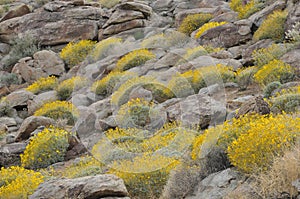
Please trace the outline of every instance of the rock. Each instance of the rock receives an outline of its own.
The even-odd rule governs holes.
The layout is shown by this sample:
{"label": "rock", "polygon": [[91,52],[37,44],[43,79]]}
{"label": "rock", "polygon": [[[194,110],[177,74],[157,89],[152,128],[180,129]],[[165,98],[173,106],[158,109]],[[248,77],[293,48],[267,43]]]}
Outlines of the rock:
{"label": "rock", "polygon": [[106,118],[111,115],[113,111],[112,107],[111,100],[110,98],[106,98],[106,99],[101,100],[94,103],[89,106],[89,108],[90,108],[95,111],[96,115],[97,115],[97,119],[102,119]]}
{"label": "rock", "polygon": [[70,101],[73,102],[71,103],[77,107],[80,106],[88,106],[92,103],[91,102],[87,96],[83,94],[76,94],[74,95],[73,95]]}
{"label": "rock", "polygon": [[36,10],[36,12],[30,13],[21,17],[13,18],[0,23],[0,41],[7,43],[13,38],[17,36],[20,33],[25,34],[29,33],[35,37],[39,41],[42,46],[50,46],[68,43],[68,42],[83,39],[93,39],[97,38],[98,26],[100,27],[106,22],[107,14],[100,8],[89,6],[74,6],[72,2],[54,1],[56,2],[49,2],[41,8]]}
{"label": "rock", "polygon": [[133,89],[130,94],[129,97],[130,101],[132,99],[138,99],[136,98],[147,100],[145,101],[149,101],[149,102],[153,100],[153,97],[151,91],[145,89],[141,87],[136,87],[138,88]]}
{"label": "rock", "polygon": [[5,125],[7,127],[17,126],[17,123],[15,119],[14,118],[6,117],[1,117],[0,120],[0,124]]}
{"label": "rock", "polygon": [[266,17],[270,14],[275,10],[281,10],[285,8],[286,4],[284,0],[280,0],[276,1],[272,4],[257,12],[250,16],[249,19],[251,21],[258,27],[259,27]]}
{"label": "rock", "polygon": [[196,94],[198,95],[193,95],[188,97],[180,102],[170,106],[166,108],[167,115],[170,121],[174,121],[176,120],[182,122],[183,125],[188,126],[195,126],[199,125],[202,128],[208,127],[210,125],[214,125],[224,121],[226,116],[226,109],[225,104],[223,104],[206,95],[200,94]]}
{"label": "rock", "polygon": [[31,92],[24,90],[21,90],[13,92],[6,96],[6,100],[12,108],[13,107],[22,106],[26,106],[27,108],[28,102],[29,100],[33,99],[33,94]]}
{"label": "rock", "polygon": [[210,175],[204,179],[197,185],[197,189],[193,195],[194,196],[187,196],[186,199],[223,199],[226,195],[230,193],[237,188],[240,183],[245,181],[245,177],[244,177],[238,172],[233,169],[229,168],[220,172],[214,173]]}
{"label": "rock", "polygon": [[18,6],[18,7],[8,11],[0,20],[0,24],[3,21],[13,18],[18,17],[20,17],[29,13],[30,13],[30,9],[27,5],[23,4],[24,5]]}
{"label": "rock", "polygon": [[25,149],[27,144],[25,143],[20,143],[22,142],[18,143],[7,144],[0,147],[0,153],[13,154],[19,154],[23,153]]}
{"label": "rock", "polygon": [[195,9],[190,9],[182,11],[177,13],[175,17],[175,25],[178,26],[180,25],[184,18],[188,16],[188,15],[202,13],[209,14],[213,14],[216,10],[216,8],[199,8]]}
{"label": "rock", "polygon": [[247,102],[246,102],[241,106],[236,115],[235,118],[238,118],[246,114],[252,113],[256,113],[264,115],[270,113],[270,108],[267,102],[265,102],[261,96],[257,96],[257,97],[250,99],[252,100],[247,100]]}
{"label": "rock", "polygon": [[44,50],[37,52],[33,55],[34,61],[34,68],[41,68],[43,72],[47,74],[49,77],[50,75],[61,76],[64,72],[65,74],[65,68],[63,60],[55,53],[53,51],[49,50]]}
{"label": "rock", "polygon": [[1,86],[0,89],[0,97],[6,96],[6,95],[10,93],[10,90],[6,87],[8,86],[3,85],[5,86]]}
{"label": "rock", "polygon": [[247,21],[243,20],[242,22],[240,21],[234,23],[230,23],[210,29],[203,33],[197,40],[200,45],[212,45],[216,47],[223,47],[227,48],[239,45],[245,43],[253,38],[250,30],[251,28],[250,24]]}
{"label": "rock", "polygon": [[1,43],[0,44],[0,54],[8,54],[10,50],[10,45],[9,44]]}
{"label": "rock", "polygon": [[87,150],[85,146],[81,143],[79,139],[74,136],[73,135],[70,139],[69,137],[69,146],[65,155],[65,161],[67,161],[75,158],[85,153],[87,153]]}
{"label": "rock", "polygon": [[80,116],[76,122],[74,127],[72,131],[77,133],[78,136],[81,140],[88,137],[94,133],[96,132],[95,125],[96,119],[97,117],[94,110],[90,108],[85,107],[80,109]]}
{"label": "rock", "polygon": [[[293,2],[295,3],[290,5],[290,9],[287,10],[289,11],[288,15],[285,25],[285,32],[292,29],[292,27],[295,23],[300,21],[300,3],[299,1],[295,1]],[[290,0],[289,2],[291,2]]]}
{"label": "rock", "polygon": [[300,53],[300,49],[296,49],[292,50],[287,53],[281,57],[281,60],[286,63],[289,64],[295,68],[296,76],[297,74],[299,78],[300,76],[300,59],[299,55]]}
{"label": "rock", "polygon": [[143,1],[137,2],[130,1],[122,3],[118,5],[117,5],[115,9],[118,10],[118,9],[125,10],[129,10],[138,11],[142,13],[146,16],[146,20],[152,13],[152,8],[149,6],[143,3],[141,2]]}
{"label": "rock", "polygon": [[16,141],[20,141],[28,139],[33,131],[40,126],[47,126],[52,125],[56,122],[53,119],[41,116],[32,116],[25,119],[19,129],[17,134]]}
{"label": "rock", "polygon": [[19,154],[15,154],[0,152],[0,166],[1,168],[4,167],[16,166],[21,164],[21,162]]}
{"label": "rock", "polygon": [[41,68],[34,68],[34,62],[32,58],[28,57],[18,60],[20,61],[12,68],[12,73],[14,73],[20,76],[25,82],[32,83],[38,79],[42,77],[47,77],[47,74],[44,73]]}
{"label": "rock", "polygon": [[44,104],[48,102],[52,102],[58,100],[57,93],[56,91],[46,91],[48,92],[41,93],[35,96],[34,97],[33,99],[28,101],[28,113],[29,115],[33,115],[35,111],[41,107]]}
{"label": "rock", "polygon": [[105,28],[110,25],[117,24],[133,20],[138,19],[144,19],[144,17],[143,13],[137,11],[129,10],[118,10],[114,12],[110,18],[103,27],[104,28]]}
{"label": "rock", "polygon": [[105,198],[109,197],[116,198],[123,198],[129,195],[124,184],[123,180],[113,175],[107,175],[109,174],[105,175],[90,176],[72,179],[58,179],[50,180],[46,182],[41,184],[35,192],[29,197],[30,199],[53,198],[59,199],[70,198],[84,198],[88,199],[97,198]]}
{"label": "rock", "polygon": [[136,28],[141,28],[145,26],[145,22],[144,20],[137,19],[129,21],[119,24],[112,25],[103,30],[104,31],[100,33],[98,37],[100,38],[107,37],[110,35],[112,35],[123,32],[127,30],[130,30]]}
{"label": "rock", "polygon": [[221,88],[222,87],[218,84],[215,84],[211,85],[207,87],[200,89],[198,93],[199,94],[213,96],[211,95],[218,93],[216,92],[220,92]]}

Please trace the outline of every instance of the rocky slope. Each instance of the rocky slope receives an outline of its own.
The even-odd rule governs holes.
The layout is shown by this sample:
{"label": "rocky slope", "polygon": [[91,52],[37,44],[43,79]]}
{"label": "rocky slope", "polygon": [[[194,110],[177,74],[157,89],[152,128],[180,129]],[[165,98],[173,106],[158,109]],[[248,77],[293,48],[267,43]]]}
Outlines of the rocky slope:
{"label": "rocky slope", "polygon": [[[126,178],[124,173],[112,171],[111,168],[118,170],[112,163],[108,163],[101,158],[117,148],[97,145],[110,130],[132,128],[142,130],[136,133],[144,139],[149,138],[146,134],[157,133],[165,124],[177,121],[186,129],[193,129],[196,133],[189,132],[180,138],[183,144],[186,137],[195,138],[206,129],[253,112],[260,114],[279,113],[285,107],[284,111],[291,113],[299,111],[300,97],[300,90],[293,93],[294,98],[284,102],[279,108],[270,96],[276,97],[280,91],[295,88],[300,85],[300,47],[299,43],[300,1],[293,0],[255,1],[260,3],[256,11],[244,17],[228,1],[216,0],[190,0],[120,1],[110,8],[105,7],[105,2],[75,0],[63,1],[41,1],[19,0],[0,4],[0,80],[1,84],[0,93],[1,98],[0,109],[0,167],[9,167],[15,165],[24,166],[24,161],[20,158],[35,137],[49,127],[57,126],[73,133],[67,139],[68,143],[62,158],[46,166],[51,171],[40,170],[46,176],[45,181],[29,198],[149,198],[156,198],[161,194],[168,198],[231,198],[234,191],[252,193],[250,178],[239,171],[229,163],[201,178],[185,193],[172,196],[165,194],[170,187],[166,187],[164,195],[159,191],[146,195],[140,194],[143,190],[130,185],[117,177],[106,172]],[[279,10],[285,10],[287,14],[279,37],[266,36],[258,37],[258,32],[270,15]],[[72,102],[71,121],[69,116],[56,117],[36,113],[43,105],[58,100]],[[70,64],[72,60],[80,59],[85,50],[79,51],[67,60],[62,53],[69,42],[75,42],[92,39],[94,47],[76,64]],[[96,81],[123,70],[129,71],[111,88],[106,83],[104,92],[97,93],[93,87]],[[80,165],[85,156],[92,156],[101,162],[101,166],[93,163],[91,170],[78,169],[74,171],[77,175],[72,174],[72,179],[61,179],[71,165]],[[175,142],[176,147],[163,145],[162,150],[156,149],[154,153],[178,159],[187,156],[186,148],[180,148],[179,143]],[[274,60],[291,70],[285,73],[273,74],[272,68],[264,78],[260,78],[259,71]],[[71,93],[64,98],[58,89],[62,82],[73,77],[80,77],[81,86],[71,86]],[[55,76],[55,86],[35,92],[27,88],[32,84],[50,76]],[[144,56],[152,57],[144,61],[132,59],[133,65],[129,67],[124,56],[139,49],[148,49]],[[147,107],[150,114],[146,119],[137,114],[132,120],[129,109],[132,105],[128,101],[142,107]],[[112,155],[108,157],[118,161],[125,157],[133,161],[134,148],[129,155],[121,153]],[[225,22],[210,28],[199,34],[199,28],[207,22]],[[120,38],[103,53],[101,50],[106,44],[100,42],[110,38]],[[210,18],[201,24],[204,15],[190,23],[186,18],[197,14],[206,14]],[[147,173],[139,168],[127,169],[125,173]],[[270,83],[277,81],[279,85],[267,93],[266,89]],[[269,54],[274,57],[262,64]],[[159,168],[149,169],[150,173],[162,168],[161,164]],[[290,197],[279,193],[276,198]],[[261,197],[254,194],[245,198]],[[268,54],[258,50],[269,49]],[[134,56],[142,55],[142,51],[138,51]],[[161,190],[167,179],[159,185]],[[193,145],[193,141],[187,141],[189,146]],[[278,30],[274,22],[274,33]],[[97,150],[101,155],[95,154],[95,145]],[[247,6],[250,1],[242,2]],[[115,139],[114,144],[122,141]],[[167,186],[176,186],[169,182]],[[131,167],[129,161],[125,165]],[[146,100],[141,102],[134,99]],[[85,47],[89,44],[81,44]]]}

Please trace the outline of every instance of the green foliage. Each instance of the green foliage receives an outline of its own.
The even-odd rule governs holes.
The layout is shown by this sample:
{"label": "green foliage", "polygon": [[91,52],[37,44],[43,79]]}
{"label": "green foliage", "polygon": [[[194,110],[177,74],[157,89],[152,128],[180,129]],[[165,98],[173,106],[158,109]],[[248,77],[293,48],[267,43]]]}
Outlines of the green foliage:
{"label": "green foliage", "polygon": [[272,100],[272,104],[271,111],[277,113],[285,112],[288,113],[295,112],[299,111],[300,105],[300,93],[291,93],[289,94],[284,94],[273,99]]}
{"label": "green foliage", "polygon": [[257,50],[253,51],[252,56],[255,62],[256,66],[258,66],[258,68],[260,68],[265,65],[269,63],[271,61],[275,59],[278,59],[287,52],[288,48],[287,46],[278,44],[272,44],[271,46]]}
{"label": "green foliage", "polygon": [[194,31],[198,29],[201,26],[210,20],[213,16],[210,14],[206,14],[200,13],[202,14],[193,14],[186,16],[180,25],[178,30],[181,32],[186,34],[189,35]]}
{"label": "green foliage", "polygon": [[281,42],[284,38],[284,26],[286,19],[288,13],[285,11],[275,11],[267,17],[263,22],[258,29],[254,34],[253,38],[256,40],[267,39],[271,39],[277,42]]}
{"label": "green foliage", "polygon": [[131,52],[122,57],[117,63],[116,69],[114,70],[119,71],[124,71],[140,65],[142,65],[147,61],[156,57],[155,54],[154,54],[148,50],[144,49],[139,49]]}
{"label": "green foliage", "polygon": [[287,31],[285,34],[286,35],[285,38],[294,43],[300,42],[300,22],[296,22],[292,27],[292,29]]}
{"label": "green foliage", "polygon": [[236,73],[236,82],[238,83],[240,90],[246,90],[249,85],[253,82],[253,76],[257,71],[257,67],[255,66],[251,67],[250,67],[243,69],[238,69]]}
{"label": "green foliage", "polygon": [[54,127],[50,127],[45,129],[41,132],[37,134],[31,139],[24,152],[21,156],[21,162],[23,167],[33,169],[44,168],[48,166],[57,162],[63,161],[67,149],[69,145],[68,141],[70,134],[69,132]]}
{"label": "green foliage", "polygon": [[113,48],[114,47],[121,44],[122,40],[123,39],[111,37],[97,43],[95,46],[94,50],[92,51],[91,56],[94,61],[100,60],[108,56],[111,52]]}
{"label": "green foliage", "polygon": [[53,101],[55,102],[50,102],[45,104],[33,114],[36,116],[43,116],[52,118],[55,120],[62,119],[66,119],[68,124],[74,124],[75,121],[79,114],[77,109],[72,103],[64,101]]}
{"label": "green foliage", "polygon": [[31,92],[35,94],[37,94],[45,91],[52,90],[57,86],[57,78],[55,76],[52,76],[48,77],[43,77],[37,80],[32,84],[26,88],[26,90]]}
{"label": "green foliage", "polygon": [[9,73],[9,74],[4,75],[0,77],[0,83],[5,84],[3,85],[9,86],[13,84],[19,84],[20,82],[17,75],[13,73]]}
{"label": "green foliage", "polygon": [[28,57],[30,57],[36,52],[40,50],[40,48],[38,44],[38,41],[33,37],[29,35],[26,35],[22,37],[18,37],[13,40],[12,39],[11,46],[12,44],[11,50],[9,54],[9,59],[5,60],[4,65],[6,68],[16,63],[22,58],[30,56]]}
{"label": "green foliage", "polygon": [[56,87],[57,94],[60,100],[65,100],[69,98],[73,92],[74,91],[78,90],[82,88],[87,84],[87,80],[85,78],[78,76],[76,76],[69,79],[65,80],[59,84],[57,88]]}
{"label": "green foliage", "polygon": [[120,0],[99,0],[100,4],[104,7],[108,8],[112,8],[120,2]]}
{"label": "green foliage", "polygon": [[270,83],[274,81],[280,81],[281,83],[285,83],[293,80],[295,75],[294,74],[294,70],[290,65],[283,62],[279,60],[274,60],[265,65],[260,69],[258,70],[254,76],[255,81],[262,85],[263,86],[265,86]]}
{"label": "green foliage", "polygon": [[107,96],[113,93],[114,90],[118,89],[118,88],[120,85],[128,80],[137,76],[135,73],[126,71],[124,72],[112,71],[114,72],[111,72],[106,76],[100,80],[94,82],[91,88],[92,91],[98,95],[102,95]]}
{"label": "green foliage", "polygon": [[238,12],[238,16],[240,19],[244,19],[247,18],[254,13],[260,10],[262,4],[258,2],[260,1],[255,0],[251,0],[246,3],[243,3],[246,1],[240,0],[231,0],[230,3],[230,8],[235,11]]}
{"label": "green foliage", "polygon": [[272,96],[272,92],[282,86],[282,85],[279,81],[275,81],[270,83],[265,87],[264,92],[264,97],[267,98],[268,98]]}
{"label": "green foliage", "polygon": [[13,167],[5,168],[1,168],[0,173],[0,198],[7,199],[27,199],[30,195],[34,193],[35,189],[44,181],[44,178],[41,173],[33,171],[34,170],[28,170],[21,167],[15,166],[11,166]]}
{"label": "green foliage", "polygon": [[180,74],[177,74],[176,76],[175,74],[169,82],[167,86],[167,87],[171,93],[168,95],[172,96],[173,95],[178,98],[182,98],[195,94],[195,92],[193,88],[191,83],[184,77]]}
{"label": "green foliage", "polygon": [[0,106],[0,117],[8,116],[9,117],[13,117],[14,110],[10,105],[10,104],[6,99],[5,97],[1,99]]}
{"label": "green foliage", "polygon": [[208,54],[208,53],[204,47],[202,46],[197,46],[199,47],[191,48],[187,49],[186,53],[183,55],[183,59],[189,61],[190,61],[200,56]]}
{"label": "green foliage", "polygon": [[62,50],[60,54],[60,56],[70,68],[80,63],[85,60],[85,59],[92,50],[94,49],[95,45],[96,42],[88,40],[82,40],[80,41],[75,43],[73,42],[68,43]]}

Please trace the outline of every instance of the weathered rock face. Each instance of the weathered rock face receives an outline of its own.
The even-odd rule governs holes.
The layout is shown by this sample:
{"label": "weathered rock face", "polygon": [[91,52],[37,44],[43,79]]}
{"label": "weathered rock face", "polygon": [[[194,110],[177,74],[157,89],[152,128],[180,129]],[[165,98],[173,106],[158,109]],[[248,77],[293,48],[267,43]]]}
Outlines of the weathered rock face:
{"label": "weathered rock face", "polygon": [[76,6],[73,2],[55,1],[47,4],[33,13],[28,14],[21,17],[18,17],[7,20],[0,23],[0,41],[7,43],[18,34],[20,33],[24,34],[29,33],[34,36],[39,40],[41,45],[55,45],[69,43],[67,42],[83,39],[97,39],[98,27],[103,25],[107,16],[101,8],[89,6]]}
{"label": "weathered rock face", "polygon": [[297,74],[299,78],[300,76],[300,49],[297,49],[293,50],[287,53],[282,57],[281,58],[282,61],[289,64],[295,68],[296,72],[296,74]]}
{"label": "weathered rock face", "polygon": [[247,100],[247,102],[243,104],[241,108],[238,111],[235,117],[238,118],[246,114],[251,113],[256,113],[264,115],[264,114],[268,114],[270,113],[270,109],[268,103],[264,101],[262,97],[260,96],[258,96],[249,100]]}
{"label": "weathered rock face", "polygon": [[55,123],[53,119],[41,116],[32,116],[27,118],[23,121],[23,122],[18,131],[17,138],[16,136],[16,141],[18,141],[25,140],[29,138],[31,133],[37,128],[40,126],[48,126]]}
{"label": "weathered rock face", "polygon": [[190,126],[195,126],[199,125],[202,129],[210,125],[214,125],[217,123],[225,121],[226,111],[225,105],[221,103],[206,95],[200,94],[197,95],[193,95],[188,97],[184,100],[171,106],[166,108],[168,119],[172,121],[176,120],[181,121],[183,125]]}
{"label": "weathered rock face", "polygon": [[189,199],[221,199],[225,197],[228,194],[237,188],[240,183],[245,181],[245,178],[244,178],[236,171],[230,168],[223,171],[216,173],[210,175],[204,179],[199,183],[197,187],[197,191],[194,194],[194,196],[189,196],[185,198]]}
{"label": "weathered rock face", "polygon": [[0,167],[5,167],[15,165],[20,165],[20,154],[23,153],[26,147],[26,144],[24,143],[11,143],[13,144],[8,144],[1,146],[0,147]]}
{"label": "weathered rock face", "polygon": [[96,176],[91,176],[73,179],[65,179],[51,180],[40,185],[33,195],[29,197],[30,199],[53,198],[59,199],[72,198],[81,198],[85,199],[100,198],[110,198],[114,199],[119,198],[123,198],[125,199],[128,195],[126,188],[123,181],[119,178],[113,175],[98,175]]}
{"label": "weathered rock face", "polygon": [[11,10],[4,15],[0,20],[0,22],[13,18],[18,17],[20,17],[26,14],[30,13],[30,9],[27,5],[23,4],[24,5],[19,6],[16,8]]}
{"label": "weathered rock face", "polygon": [[214,46],[224,47],[227,48],[239,45],[245,43],[250,40],[252,39],[252,35],[251,30],[252,25],[251,21],[247,20],[241,20],[234,23],[230,23],[210,29],[203,33],[197,40],[199,44],[204,45],[211,44]]}
{"label": "weathered rock face", "polygon": [[20,90],[12,93],[7,96],[6,97],[6,101],[8,102],[11,107],[23,106],[27,106],[29,100],[33,99],[33,94],[30,92],[24,90]]}

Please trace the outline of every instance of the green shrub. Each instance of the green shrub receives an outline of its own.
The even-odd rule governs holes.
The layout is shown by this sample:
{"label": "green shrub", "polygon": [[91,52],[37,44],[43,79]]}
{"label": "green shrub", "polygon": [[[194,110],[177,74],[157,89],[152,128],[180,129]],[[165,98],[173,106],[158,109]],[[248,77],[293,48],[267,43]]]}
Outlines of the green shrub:
{"label": "green shrub", "polygon": [[294,93],[290,94],[285,94],[272,99],[272,104],[271,111],[277,113],[285,112],[288,113],[295,112],[299,111],[300,107],[300,93]]}
{"label": "green shrub", "polygon": [[111,37],[106,39],[105,39],[101,41],[96,44],[94,49],[91,55],[92,59],[95,61],[100,60],[108,56],[111,52],[114,46],[121,44],[122,40],[123,39]]}
{"label": "green shrub", "polygon": [[16,166],[12,166],[12,167],[5,168],[1,168],[0,173],[0,198],[7,199],[27,199],[36,190],[40,183],[44,182],[44,178],[41,173],[33,171],[34,170],[28,170],[21,167]]}
{"label": "green shrub", "polygon": [[277,42],[281,42],[284,38],[284,26],[286,19],[288,13],[285,11],[275,11],[267,17],[263,22],[258,29],[254,34],[253,38],[256,40],[267,39],[271,39]]}
{"label": "green shrub", "polygon": [[203,55],[207,55],[208,53],[206,49],[202,46],[200,46],[193,48],[189,48],[183,56],[183,59],[189,61],[190,61],[198,57]]}
{"label": "green shrub", "polygon": [[52,127],[45,129],[41,132],[37,134],[31,139],[24,152],[21,156],[21,162],[23,167],[33,169],[44,168],[50,165],[64,160],[65,154],[69,145],[69,139],[70,133],[64,130]]}
{"label": "green shrub", "polygon": [[29,86],[25,89],[35,94],[37,94],[46,91],[52,90],[56,87],[58,82],[57,83],[57,78],[55,76],[52,76],[48,77],[43,77],[37,80]]}
{"label": "green shrub", "polygon": [[264,92],[264,97],[266,98],[270,98],[272,96],[272,92],[278,88],[282,86],[282,85],[279,81],[275,81],[270,83],[265,87]]}
{"label": "green shrub", "polygon": [[227,22],[223,22],[225,21],[221,22],[210,22],[206,23],[199,28],[196,33],[195,36],[196,39],[199,38],[202,34],[208,30],[212,29],[213,28],[217,28],[215,27],[221,26],[225,24],[227,24]]}
{"label": "green shrub", "polygon": [[117,63],[115,71],[125,71],[132,68],[137,66],[142,65],[147,61],[156,57],[155,54],[154,54],[148,50],[144,49],[138,49],[140,50],[135,50],[127,54],[120,59]]}
{"label": "green shrub", "polygon": [[60,56],[70,68],[80,63],[85,60],[89,53],[94,49],[95,45],[96,42],[88,40],[82,40],[80,41],[75,43],[73,42],[68,43],[61,51],[60,54]]}
{"label": "green shrub", "polygon": [[257,71],[257,67],[253,66],[254,67],[250,67],[243,69],[238,69],[236,73],[236,82],[238,83],[240,90],[246,90],[249,85],[253,82],[253,76]]}
{"label": "green shrub", "polygon": [[65,100],[69,98],[73,92],[74,91],[78,90],[82,88],[86,85],[87,85],[87,81],[85,78],[77,76],[76,76],[69,79],[65,80],[59,84],[57,88],[56,87],[57,94],[60,100]]}
{"label": "green shrub", "polygon": [[235,11],[238,12],[238,17],[241,19],[247,18],[254,13],[260,10],[262,4],[258,2],[260,1],[254,0],[250,0],[249,2],[245,3],[244,2],[246,1],[240,0],[231,0],[230,4],[230,8]]}
{"label": "green shrub", "polygon": [[176,75],[175,74],[169,82],[167,86],[167,87],[171,93],[167,95],[173,96],[178,98],[182,98],[195,94],[195,92],[192,86],[192,85],[186,78],[179,74]]}
{"label": "green shrub", "polygon": [[178,30],[181,32],[186,34],[189,35],[194,31],[198,29],[201,26],[210,20],[213,16],[210,14],[204,14],[200,13],[202,14],[193,14],[189,15],[183,19],[182,23],[180,25]]}
{"label": "green shrub", "polygon": [[5,84],[3,85],[9,86],[13,84],[19,84],[20,82],[17,75],[13,73],[9,73],[9,74],[4,75],[0,77],[0,83]]}
{"label": "green shrub", "polygon": [[117,89],[120,85],[122,82],[126,82],[128,80],[137,76],[135,73],[126,71],[124,72],[112,71],[114,72],[111,72],[106,76],[100,80],[94,82],[91,88],[92,91],[98,95],[102,95],[107,96],[113,93],[113,91]]}
{"label": "green shrub", "polygon": [[272,44],[271,46],[257,50],[253,51],[252,56],[255,62],[256,66],[258,66],[258,68],[260,68],[265,65],[274,60],[274,59],[278,59],[287,52],[288,48],[287,46],[283,45],[276,44]]}
{"label": "green shrub", "polygon": [[40,48],[37,40],[33,37],[29,35],[26,35],[22,37],[18,37],[13,40],[12,39],[11,46],[12,44],[11,50],[9,54],[9,59],[7,59],[4,63],[4,67],[7,68],[12,65],[13,65],[18,62],[21,58],[27,57],[29,56],[30,57],[36,52],[40,50]]}
{"label": "green shrub", "polygon": [[163,47],[163,43],[165,42],[165,34],[161,33],[162,34],[157,34],[144,39],[141,44],[142,48],[158,48]]}
{"label": "green shrub", "polygon": [[286,35],[285,38],[294,43],[300,42],[300,22],[296,22],[292,27],[292,29],[287,31],[285,34]]}
{"label": "green shrub", "polygon": [[283,62],[279,60],[274,60],[265,65],[255,73],[254,77],[255,81],[262,85],[263,86],[265,86],[270,83],[274,81],[280,81],[281,83],[285,83],[293,80],[295,75],[294,74],[294,70],[290,65]]}
{"label": "green shrub", "polygon": [[53,101],[55,102],[50,102],[45,104],[33,114],[36,116],[43,116],[47,117],[52,118],[55,120],[62,119],[66,119],[68,124],[74,124],[75,121],[79,114],[77,109],[72,103],[64,101]]}

